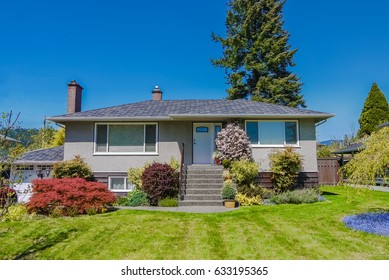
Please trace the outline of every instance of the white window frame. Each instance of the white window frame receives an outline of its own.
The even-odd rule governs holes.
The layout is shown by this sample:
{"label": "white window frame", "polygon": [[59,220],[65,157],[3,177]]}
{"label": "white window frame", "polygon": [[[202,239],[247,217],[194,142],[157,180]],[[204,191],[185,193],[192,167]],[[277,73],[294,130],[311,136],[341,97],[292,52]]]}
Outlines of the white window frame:
{"label": "white window frame", "polygon": [[[159,124],[156,122],[122,122],[118,123],[106,122],[97,122],[99,123],[95,123],[94,132],[94,155],[158,155],[159,153]],[[106,150],[108,151],[108,147],[109,143],[108,138],[110,125],[143,125],[144,129],[144,133],[143,138],[144,136],[143,147],[143,152],[99,152],[96,151],[97,147],[97,126],[99,125],[107,125],[107,145]],[[146,152],[146,125],[156,125],[156,151],[154,152]]]}
{"label": "white window frame", "polygon": [[281,147],[285,147],[289,146],[294,147],[300,147],[300,142],[299,125],[299,121],[297,120],[282,119],[278,120],[245,120],[245,130],[247,133],[247,122],[257,122],[259,127],[259,123],[264,122],[283,122],[284,124],[287,122],[291,122],[296,123],[296,135],[297,139],[296,144],[286,144],[285,125],[283,130],[284,136],[284,143],[282,144],[261,144],[260,141],[260,131],[258,126],[258,143],[255,144],[250,142],[252,146],[253,147],[274,148]]}
{"label": "white window frame", "polygon": [[[129,183],[128,181],[128,177],[124,176],[109,176],[108,179],[108,187],[110,191],[115,192],[131,192],[134,188],[135,187],[134,185]],[[112,178],[119,179],[117,178],[125,180],[124,181],[124,185],[126,187],[122,190],[115,189],[111,189],[111,179],[114,179]],[[129,188],[130,187],[132,188]]]}

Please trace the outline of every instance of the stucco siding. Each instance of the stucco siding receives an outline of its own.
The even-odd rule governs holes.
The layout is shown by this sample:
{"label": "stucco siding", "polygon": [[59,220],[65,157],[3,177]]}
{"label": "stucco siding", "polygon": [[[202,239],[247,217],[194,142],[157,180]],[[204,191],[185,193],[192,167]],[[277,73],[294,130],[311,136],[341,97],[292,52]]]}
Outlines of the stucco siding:
{"label": "stucco siding", "polygon": [[[299,146],[295,148],[295,151],[302,155],[302,159],[303,171],[308,172],[317,172],[316,144],[316,136],[315,125],[314,120],[304,119],[299,120]],[[260,166],[260,171],[269,171],[270,167],[269,154],[278,150],[282,148],[257,147],[253,147],[253,155],[254,159]]]}
{"label": "stucco siding", "polygon": [[66,126],[65,160],[71,159],[76,155],[82,156],[95,172],[106,172],[115,171],[123,172],[128,170],[128,168],[142,166],[146,163],[155,161],[162,162],[168,162],[172,156],[179,161],[181,157],[180,150],[181,143],[185,143],[185,163],[191,163],[192,159],[192,122],[160,122],[158,125],[158,155],[94,155],[94,122],[80,122],[76,123],[68,123]]}

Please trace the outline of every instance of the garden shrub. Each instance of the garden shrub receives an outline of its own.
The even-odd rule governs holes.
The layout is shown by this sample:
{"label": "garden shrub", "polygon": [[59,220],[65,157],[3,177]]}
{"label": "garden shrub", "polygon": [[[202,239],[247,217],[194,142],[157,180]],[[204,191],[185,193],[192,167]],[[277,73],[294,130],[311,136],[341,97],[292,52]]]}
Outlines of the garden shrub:
{"label": "garden shrub", "polygon": [[280,193],[270,198],[270,201],[277,204],[302,204],[318,202],[319,198],[320,192],[318,188],[310,188],[308,189],[304,189],[291,191],[287,191],[282,193]]}
{"label": "garden shrub", "polygon": [[236,195],[236,189],[232,181],[233,180],[227,180],[223,183],[223,187],[221,193],[222,199],[235,199]]}
{"label": "garden shrub", "polygon": [[159,200],[169,197],[176,197],[178,193],[178,172],[172,168],[169,164],[165,163],[158,163],[154,162],[154,163],[146,167],[142,175],[142,183],[143,189],[147,194],[149,198],[151,205],[157,205]]}
{"label": "garden shrub", "polygon": [[247,195],[249,197],[260,196],[261,198],[264,192],[264,191],[262,186],[252,183],[250,184],[237,186],[237,192]]}
{"label": "garden shrub", "polygon": [[219,158],[222,162],[223,166],[226,166],[224,160],[234,161],[242,159],[252,160],[252,149],[249,140],[245,131],[237,124],[230,123],[218,133],[218,135],[215,141],[218,152]]}
{"label": "garden shrub", "polygon": [[269,155],[270,161],[270,170],[272,173],[272,181],[276,191],[280,192],[288,190],[292,187],[296,185],[297,178],[300,171],[302,167],[301,162],[301,155],[294,151],[291,147],[287,147],[286,149],[278,151]]}
{"label": "garden shrub", "polygon": [[118,198],[117,203],[122,206],[129,206],[133,207],[142,206],[147,206],[149,205],[149,201],[146,193],[136,187],[132,190],[132,191],[127,194],[127,196],[122,196]]}
{"label": "garden shrub", "polygon": [[93,181],[94,178],[93,173],[88,164],[79,156],[75,156],[75,158],[73,159],[60,162],[54,164],[53,167],[53,177],[56,178],[60,179],[67,178],[82,178],[88,181]]}
{"label": "garden shrub", "polygon": [[136,188],[141,189],[142,189],[142,175],[144,171],[144,170],[147,165],[146,165],[142,167],[129,168],[128,173],[128,183],[133,184]]}
{"label": "garden shrub", "polygon": [[260,196],[259,195],[255,196],[251,196],[251,197],[245,194],[241,193],[238,192],[236,196],[236,200],[238,201],[241,206],[247,206],[258,205],[262,204],[262,200]]}
{"label": "garden shrub", "polygon": [[223,178],[224,182],[226,180],[232,180],[232,177],[230,171],[228,169],[224,169],[223,172]]}
{"label": "garden shrub", "polygon": [[171,157],[168,163],[173,169],[173,170],[178,171],[179,171],[180,166],[180,162],[176,159],[177,158]]}
{"label": "garden shrub", "polygon": [[258,175],[258,173],[259,167],[257,163],[244,159],[245,160],[234,161],[231,166],[230,172],[231,172],[232,179],[236,182],[238,186],[246,185],[250,185]]}
{"label": "garden shrub", "polygon": [[172,198],[168,197],[163,199],[158,202],[158,206],[163,207],[178,207],[178,199],[176,198]]}
{"label": "garden shrub", "polygon": [[34,215],[29,215],[26,206],[22,204],[14,204],[8,208],[8,212],[3,216],[2,221],[6,221],[4,222],[11,221],[19,221],[25,219],[30,219],[34,217]]}
{"label": "garden shrub", "polygon": [[106,186],[100,183],[94,182],[89,182],[81,178],[55,179],[57,178],[41,180],[37,179],[33,181],[33,193],[27,206],[30,212],[36,212],[39,214],[73,216],[87,213],[88,209],[94,208],[98,214],[103,212],[106,205],[114,203],[116,199],[114,194],[108,190]]}

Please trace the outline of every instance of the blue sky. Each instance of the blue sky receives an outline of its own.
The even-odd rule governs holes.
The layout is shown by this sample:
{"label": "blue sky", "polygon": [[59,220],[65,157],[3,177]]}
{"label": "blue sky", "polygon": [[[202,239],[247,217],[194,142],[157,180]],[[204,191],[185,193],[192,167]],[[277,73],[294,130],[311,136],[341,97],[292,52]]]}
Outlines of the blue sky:
{"label": "blue sky", "polygon": [[[66,112],[67,83],[75,79],[84,87],[83,110],[129,103],[149,99],[155,84],[163,90],[165,99],[214,98],[226,98],[224,71],[211,65],[210,58],[218,58],[221,54],[221,46],[211,40],[211,31],[223,35],[225,31],[226,0],[170,1],[115,1],[24,1],[2,0],[0,4],[0,112],[12,110],[21,114],[22,127],[41,127],[45,116],[59,115]],[[318,128],[318,140],[340,138],[359,128],[358,119],[365,99],[373,82],[377,83],[387,97],[389,93],[389,18],[387,14],[389,3],[384,0],[372,0],[368,2],[347,0],[337,1],[287,0],[284,9],[285,28],[291,33],[290,44],[298,49],[293,70],[304,84],[302,92],[309,109],[333,113],[337,115]]]}

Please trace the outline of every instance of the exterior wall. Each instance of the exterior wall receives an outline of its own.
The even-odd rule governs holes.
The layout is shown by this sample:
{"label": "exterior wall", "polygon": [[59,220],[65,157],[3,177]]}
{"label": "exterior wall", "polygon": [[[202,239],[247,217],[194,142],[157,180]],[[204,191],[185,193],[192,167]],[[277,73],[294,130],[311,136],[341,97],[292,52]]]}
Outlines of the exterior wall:
{"label": "exterior wall", "polygon": [[[300,140],[299,142],[299,146],[294,149],[303,156],[303,172],[317,172],[316,143],[316,137],[315,124],[314,120],[307,119],[299,120],[299,136]],[[255,161],[260,164],[260,172],[267,172],[270,168],[268,155],[273,152],[281,148],[253,147],[253,156]]]}
{"label": "exterior wall", "polygon": [[91,167],[94,172],[127,172],[128,168],[143,166],[145,163],[154,161],[163,162],[168,162],[172,156],[180,161],[181,157],[180,148],[182,142],[185,144],[185,163],[189,165],[192,161],[192,122],[159,122],[158,127],[158,155],[94,155],[94,122],[74,122],[66,124],[66,135],[64,155],[65,160],[71,159],[76,155],[81,155]]}

